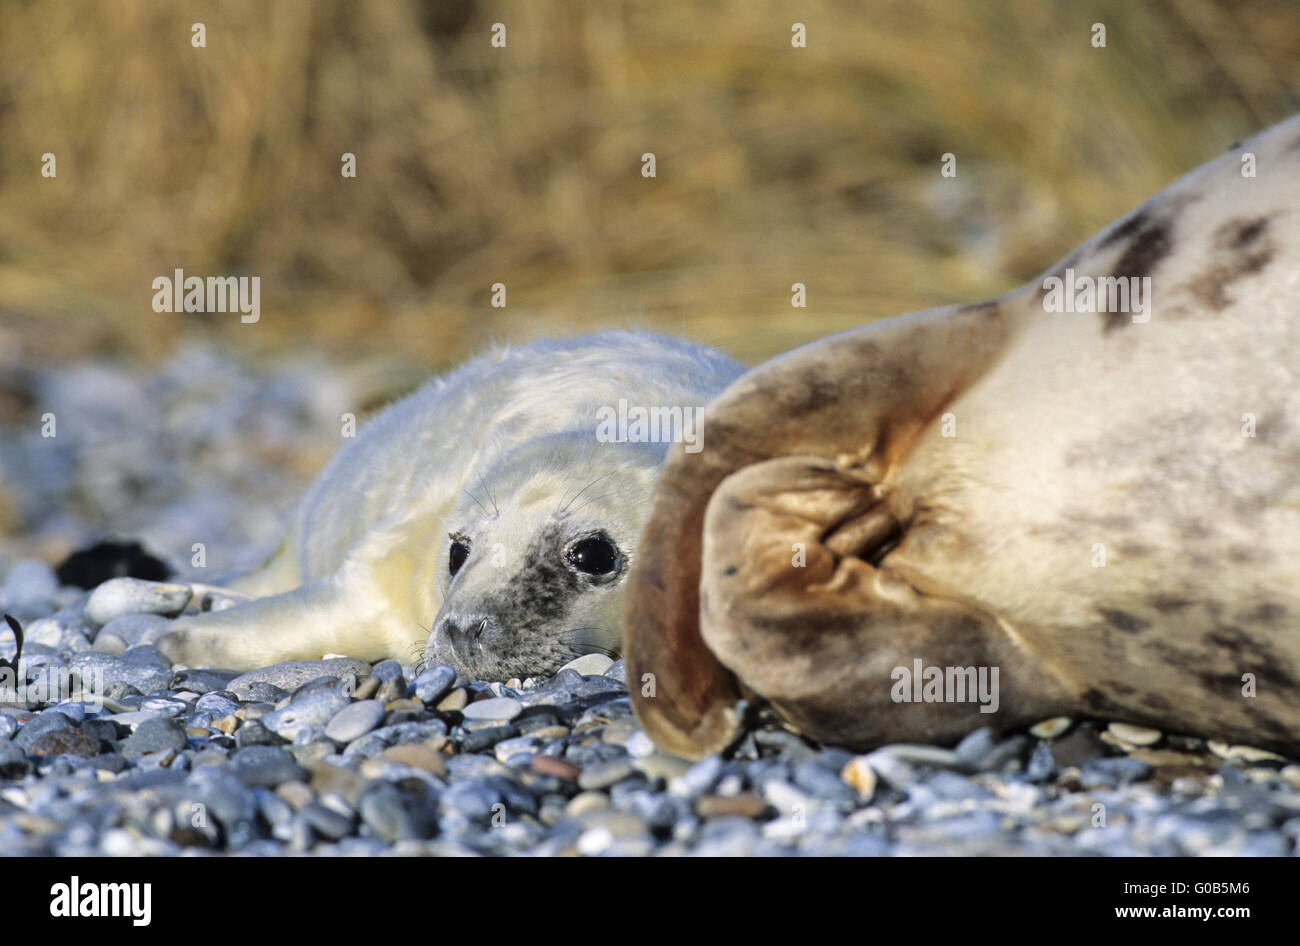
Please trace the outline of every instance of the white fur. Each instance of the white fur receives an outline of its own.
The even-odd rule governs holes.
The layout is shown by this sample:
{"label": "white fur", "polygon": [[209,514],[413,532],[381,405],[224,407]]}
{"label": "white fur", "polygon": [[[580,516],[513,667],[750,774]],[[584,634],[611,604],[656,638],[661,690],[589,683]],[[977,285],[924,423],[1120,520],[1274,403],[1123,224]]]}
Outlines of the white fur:
{"label": "white fur", "polygon": [[[449,532],[477,529],[472,559],[458,580],[479,597],[512,577],[538,527],[560,515],[560,508],[594,480],[590,494],[563,512],[576,526],[605,529],[631,558],[665,445],[598,443],[596,413],[625,399],[644,406],[703,406],[744,368],[713,349],[648,333],[611,331],[584,337],[497,348],[477,357],[381,412],[330,462],[303,499],[279,552],[262,568],[234,585],[260,599],[229,610],[180,621],[160,645],[176,660],[238,669],[337,652],[368,659],[417,657],[454,585],[447,575]],[[621,588],[580,620],[601,622],[597,642],[620,641]]]}

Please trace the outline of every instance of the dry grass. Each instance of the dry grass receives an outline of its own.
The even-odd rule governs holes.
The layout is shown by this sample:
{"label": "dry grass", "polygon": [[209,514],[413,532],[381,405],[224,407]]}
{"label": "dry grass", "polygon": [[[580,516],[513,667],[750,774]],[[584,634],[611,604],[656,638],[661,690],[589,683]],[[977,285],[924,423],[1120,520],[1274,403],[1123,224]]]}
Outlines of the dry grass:
{"label": "dry grass", "polygon": [[[796,16],[808,26],[809,48],[790,48],[790,5],[768,0],[634,0],[581,4],[535,0],[344,3],[9,2],[0,7],[0,347],[12,357],[54,359],[94,350],[157,357],[186,333],[214,334],[258,354],[306,344],[344,359],[375,352],[440,366],[491,339],[615,324],[641,324],[706,338],[753,360],[840,328],[902,311],[995,294],[1033,275],[1094,229],[1237,139],[1293,112],[1300,101],[1300,12],[1290,2],[1181,0],[1091,3],[801,0]],[[262,323],[152,312],[150,281],[179,267],[193,274],[253,273],[262,276]],[[788,290],[795,280],[809,285],[809,309],[792,310]],[[491,49],[487,30],[498,19],[508,26],[508,48]],[[938,177],[940,154],[958,155],[958,180]],[[489,285],[507,283],[509,308],[489,307]],[[1108,48],[1090,47],[1089,24],[1107,23]],[[340,177],[340,154],[358,155],[358,179]],[[207,49],[190,47],[190,23],[206,23]],[[57,155],[58,179],[38,175],[42,153]],[[640,177],[639,156],[657,154],[658,178]]]}

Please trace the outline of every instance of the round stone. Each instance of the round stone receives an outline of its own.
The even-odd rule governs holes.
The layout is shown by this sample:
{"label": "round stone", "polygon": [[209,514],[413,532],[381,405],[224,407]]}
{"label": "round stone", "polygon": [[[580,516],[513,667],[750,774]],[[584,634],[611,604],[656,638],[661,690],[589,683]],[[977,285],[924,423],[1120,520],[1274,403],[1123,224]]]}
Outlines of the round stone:
{"label": "round stone", "polygon": [[186,585],[152,582],[126,577],[110,579],[94,590],[86,603],[85,609],[88,619],[99,625],[104,625],[115,618],[128,614],[179,614],[191,599],[191,589]]}
{"label": "round stone", "polygon": [[632,758],[631,763],[634,769],[652,779],[662,778],[667,781],[680,777],[689,769],[691,763],[676,756],[655,752],[648,755]]}
{"label": "round stone", "polygon": [[504,697],[498,697],[479,701],[469,704],[462,710],[462,714],[466,719],[483,720],[508,721],[519,715],[523,708],[521,703],[515,699]]}
{"label": "round stone", "polygon": [[745,818],[757,818],[767,810],[769,804],[762,798],[749,792],[727,797],[708,795],[695,800],[695,811],[701,818],[716,818],[734,816]]}
{"label": "round stone", "polygon": [[163,716],[150,716],[139,723],[132,734],[123,742],[120,751],[122,755],[128,758],[136,758],[158,752],[169,750],[179,751],[187,747],[187,737],[182,727],[176,720]]}
{"label": "round stone", "polygon": [[363,661],[351,658],[333,658],[320,660],[284,662],[245,673],[230,681],[226,688],[237,697],[244,700],[261,698],[254,695],[256,684],[267,684],[282,691],[293,692],[304,684],[324,676],[341,677],[349,673],[359,676],[370,672],[370,665]]}
{"label": "round stone", "polygon": [[360,700],[343,707],[329,721],[325,729],[325,735],[336,742],[347,743],[371,731],[382,721],[385,715],[385,706],[376,700]]}
{"label": "round stone", "polygon": [[1073,724],[1073,719],[1069,717],[1055,717],[1040,722],[1030,727],[1029,732],[1036,738],[1049,740],[1057,738],[1066,732]]}
{"label": "round stone", "polygon": [[57,729],[45,733],[33,742],[28,751],[29,755],[40,756],[71,755],[83,758],[88,758],[98,755],[100,750],[100,740],[86,733],[75,729]]}
{"label": "round stone", "polygon": [[439,775],[446,774],[446,762],[443,756],[427,746],[415,743],[392,746],[381,753],[381,758],[417,769]]}
{"label": "round stone", "polygon": [[266,714],[260,721],[265,727],[285,739],[294,740],[299,733],[312,727],[322,727],[348,704],[348,698],[336,689],[324,689],[310,691],[293,700],[285,707]]}
{"label": "round stone", "polygon": [[1113,722],[1108,725],[1106,732],[1122,743],[1134,746],[1149,746],[1154,744],[1162,738],[1162,733],[1157,730],[1119,722]]}
{"label": "round stone", "polygon": [[461,711],[468,705],[468,692],[464,687],[459,687],[454,689],[438,702],[436,706],[437,711],[442,712]]}
{"label": "round stone", "polygon": [[415,679],[412,687],[415,697],[425,704],[437,705],[451,690],[455,683],[457,675],[455,670],[447,665],[438,665],[422,671]]}
{"label": "round stone", "polygon": [[840,778],[856,792],[862,801],[869,801],[874,795],[878,782],[877,775],[864,756],[856,756],[844,765],[840,773]]}
{"label": "round stone", "polygon": [[531,768],[540,774],[556,777],[568,781],[577,781],[582,771],[576,766],[561,759],[550,756],[537,754],[533,756],[530,762]]}
{"label": "round stone", "polygon": [[284,782],[306,780],[307,774],[288,750],[282,747],[266,746],[250,746],[239,750],[234,754],[229,767],[232,773],[246,786],[272,788]]}
{"label": "round stone", "polygon": [[579,786],[585,790],[601,789],[611,786],[632,774],[635,770],[630,759],[621,758],[595,764],[584,769],[578,779]]}
{"label": "round stone", "polygon": [[584,676],[598,676],[604,674],[614,663],[613,659],[603,654],[588,654],[567,663],[561,670],[572,670]]}

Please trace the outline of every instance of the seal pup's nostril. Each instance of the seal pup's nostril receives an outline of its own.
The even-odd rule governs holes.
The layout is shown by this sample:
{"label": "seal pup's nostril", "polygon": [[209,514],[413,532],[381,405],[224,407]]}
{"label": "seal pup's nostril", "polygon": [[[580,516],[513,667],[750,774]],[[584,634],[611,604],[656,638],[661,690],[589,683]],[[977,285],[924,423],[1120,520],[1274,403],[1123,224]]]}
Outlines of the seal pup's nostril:
{"label": "seal pup's nostril", "polygon": [[481,642],[485,632],[488,628],[490,620],[487,616],[463,616],[449,615],[439,622],[437,629],[448,640],[454,644],[468,644]]}

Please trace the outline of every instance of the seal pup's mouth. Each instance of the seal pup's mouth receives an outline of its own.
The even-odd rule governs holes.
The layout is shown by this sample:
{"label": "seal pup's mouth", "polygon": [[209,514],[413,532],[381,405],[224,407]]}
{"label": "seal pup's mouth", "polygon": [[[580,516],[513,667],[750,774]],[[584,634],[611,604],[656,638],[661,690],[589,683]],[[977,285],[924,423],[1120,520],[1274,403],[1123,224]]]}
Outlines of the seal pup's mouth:
{"label": "seal pup's mouth", "polygon": [[[619,650],[599,642],[608,636],[608,629],[593,625],[573,627],[556,634],[539,633],[534,629],[507,629],[491,615],[447,615],[436,622],[418,663],[419,670],[441,663],[449,665],[465,678],[487,682],[551,677],[571,661],[592,654],[601,654],[615,661],[622,655]],[[539,638],[546,643],[531,650],[526,646],[530,640],[536,642]]]}

